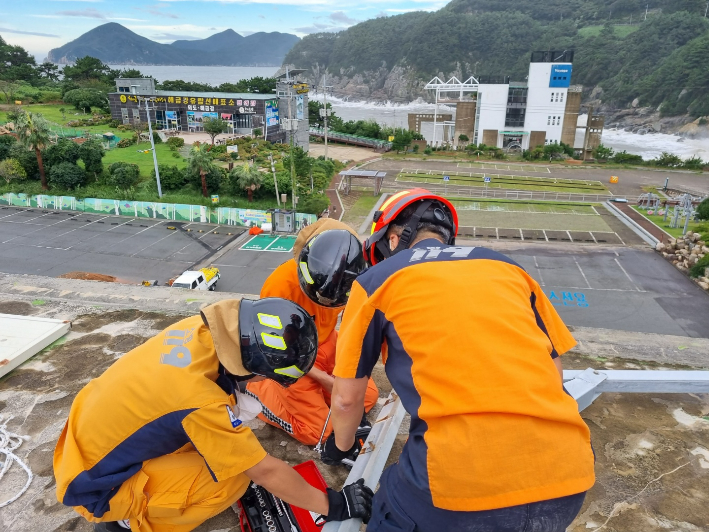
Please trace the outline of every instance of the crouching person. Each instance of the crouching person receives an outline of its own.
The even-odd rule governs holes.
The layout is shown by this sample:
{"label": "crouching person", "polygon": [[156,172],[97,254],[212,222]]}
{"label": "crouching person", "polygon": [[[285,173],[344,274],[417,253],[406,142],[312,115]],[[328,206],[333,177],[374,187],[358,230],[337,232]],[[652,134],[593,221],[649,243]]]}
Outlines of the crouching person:
{"label": "crouching person", "polygon": [[200,315],[183,319],[122,357],[100,376],[87,384],[75,398],[66,424],[55,449],[54,464],[58,499],[92,522],[96,531],[182,532],[191,530],[238,501],[252,480],[287,502],[320,514],[328,521],[358,517],[369,518],[372,492],[361,483],[348,485],[340,492],[323,493],[307,484],[291,467],[267,454],[245,422],[260,411],[256,401],[239,393],[236,384],[240,381],[271,379],[286,387],[294,383],[314,366],[318,343],[316,328],[311,317],[297,304],[276,297],[259,300],[225,300],[204,308]]}

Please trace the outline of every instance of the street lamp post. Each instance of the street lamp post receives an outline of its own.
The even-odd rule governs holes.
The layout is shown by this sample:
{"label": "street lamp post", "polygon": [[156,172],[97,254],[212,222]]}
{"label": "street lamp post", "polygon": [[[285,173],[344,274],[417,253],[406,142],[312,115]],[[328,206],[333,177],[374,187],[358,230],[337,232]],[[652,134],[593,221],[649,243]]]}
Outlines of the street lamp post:
{"label": "street lamp post", "polygon": [[158,166],[157,157],[156,153],[151,122],[150,117],[150,110],[148,105],[149,97],[144,99],[145,102],[146,114],[149,130],[149,135],[154,163],[154,167],[156,176],[157,189],[159,198],[162,198],[162,194],[161,185]]}

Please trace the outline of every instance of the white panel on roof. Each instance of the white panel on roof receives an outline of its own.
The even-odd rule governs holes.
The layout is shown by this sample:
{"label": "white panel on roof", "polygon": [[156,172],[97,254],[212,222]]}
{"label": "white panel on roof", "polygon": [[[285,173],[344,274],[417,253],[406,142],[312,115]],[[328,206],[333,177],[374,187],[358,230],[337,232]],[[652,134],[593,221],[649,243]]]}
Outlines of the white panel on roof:
{"label": "white panel on roof", "polygon": [[5,375],[68,332],[71,326],[71,322],[54,319],[4,314],[0,314],[0,377]]}

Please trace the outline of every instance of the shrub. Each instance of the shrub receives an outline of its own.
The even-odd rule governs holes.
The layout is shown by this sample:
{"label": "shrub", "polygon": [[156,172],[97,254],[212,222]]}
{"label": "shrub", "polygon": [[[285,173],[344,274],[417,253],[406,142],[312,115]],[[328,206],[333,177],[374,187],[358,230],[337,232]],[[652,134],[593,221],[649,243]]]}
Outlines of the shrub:
{"label": "shrub", "polygon": [[40,180],[39,168],[37,158],[35,152],[27,149],[20,143],[11,144],[11,147],[8,153],[8,157],[17,160],[22,166],[26,173],[27,179]]}
{"label": "shrub", "polygon": [[60,163],[65,162],[76,164],[80,157],[80,148],[78,144],[68,139],[61,139],[55,144],[51,145],[44,151],[43,158],[43,162],[47,167],[51,167]]}
{"label": "shrub", "polygon": [[700,202],[696,208],[697,219],[704,221],[709,219],[709,201],[706,197],[702,202]]}
{"label": "shrub", "polygon": [[317,215],[323,212],[329,206],[330,202],[329,198],[325,194],[319,193],[313,193],[301,198],[297,206],[297,210],[300,212],[308,213]]}
{"label": "shrub", "polygon": [[49,182],[52,186],[71,190],[86,183],[86,172],[76,164],[68,162],[60,162],[49,169]]}
{"label": "shrub", "polygon": [[416,144],[412,147],[412,152],[416,154],[419,150],[419,146],[420,145]]}
{"label": "shrub", "polygon": [[92,173],[97,177],[103,170],[103,164],[102,160],[105,154],[105,151],[101,142],[97,140],[91,139],[79,146],[79,157],[84,162],[85,170]]}
{"label": "shrub", "polygon": [[709,267],[709,255],[706,254],[700,259],[690,268],[689,273],[690,276],[695,278],[700,277],[704,275],[705,269]]}
{"label": "shrub", "polygon": [[253,130],[253,133],[255,137],[259,137],[263,135],[263,133],[262,129],[258,128],[257,128]]}
{"label": "shrub", "polygon": [[122,139],[118,142],[117,147],[120,148],[124,148],[129,147],[137,143],[137,135],[133,135],[132,137]]}
{"label": "shrub", "polygon": [[424,149],[423,153],[426,155],[430,155],[432,152],[432,148],[428,146]]}
{"label": "shrub", "polygon": [[178,149],[183,147],[185,143],[184,139],[179,137],[170,137],[167,141],[167,145],[171,148],[173,148]]}
{"label": "shrub", "polygon": [[24,180],[27,175],[20,162],[15,159],[8,158],[0,161],[0,178],[4,179],[8,185],[13,180]]}
{"label": "shrub", "polygon": [[624,151],[617,152],[613,155],[612,160],[614,163],[623,164],[643,164],[643,158],[639,155],[631,154]]}
{"label": "shrub", "polygon": [[11,148],[18,141],[11,135],[0,135],[0,160],[7,158],[10,152]]}
{"label": "shrub", "polygon": [[660,156],[650,161],[657,166],[668,167],[675,168],[683,166],[683,161],[677,155],[666,152],[662,152]]}
{"label": "shrub", "polygon": [[136,185],[140,178],[140,173],[138,165],[131,163],[121,162],[117,162],[110,165],[109,170],[109,183],[121,190],[127,190]]}
{"label": "shrub", "polygon": [[697,156],[692,157],[687,159],[683,162],[683,167],[687,169],[697,170],[701,170],[706,164],[701,158]]}
{"label": "shrub", "polygon": [[[217,166],[213,166],[207,173],[205,177],[208,193],[213,194],[217,193],[226,177],[226,170]],[[202,184],[199,172],[188,172],[186,169],[187,179],[186,177],[187,182],[195,186],[198,190],[202,190]]]}
{"label": "shrub", "polygon": [[[173,191],[181,189],[187,183],[187,178],[185,170],[179,168],[175,165],[169,166],[170,165],[159,164],[158,168],[159,168],[161,187],[163,191]],[[152,174],[153,181],[155,179],[155,172],[153,169]]]}
{"label": "shrub", "polygon": [[163,142],[158,132],[157,131],[153,131],[152,135],[154,144],[162,144]]}

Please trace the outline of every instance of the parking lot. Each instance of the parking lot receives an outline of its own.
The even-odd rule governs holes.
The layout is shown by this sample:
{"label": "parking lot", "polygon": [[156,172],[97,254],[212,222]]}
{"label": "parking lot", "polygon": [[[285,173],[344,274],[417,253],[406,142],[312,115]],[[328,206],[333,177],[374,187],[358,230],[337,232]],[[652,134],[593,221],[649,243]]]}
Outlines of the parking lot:
{"label": "parking lot", "polygon": [[704,338],[708,338],[708,296],[705,292],[655,252],[645,249],[588,247],[583,250],[567,251],[541,245],[499,250],[520,264],[539,284],[568,325]]}

